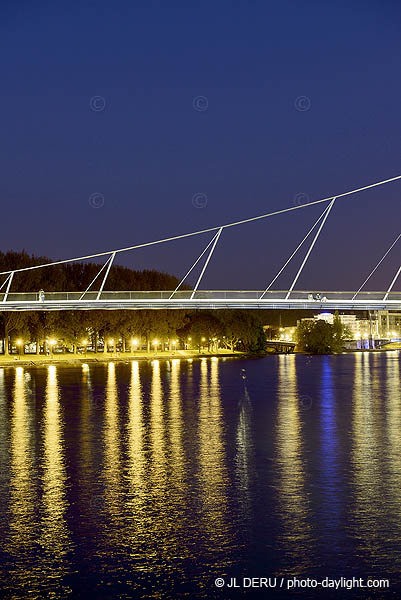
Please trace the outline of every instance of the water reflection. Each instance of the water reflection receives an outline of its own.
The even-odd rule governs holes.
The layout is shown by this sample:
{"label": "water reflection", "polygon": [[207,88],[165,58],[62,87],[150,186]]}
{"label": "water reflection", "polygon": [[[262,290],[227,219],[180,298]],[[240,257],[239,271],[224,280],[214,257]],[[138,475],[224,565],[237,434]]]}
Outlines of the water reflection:
{"label": "water reflection", "polygon": [[169,422],[169,445],[171,449],[171,473],[173,474],[172,483],[179,494],[184,493],[185,483],[185,460],[183,448],[183,428],[182,405],[182,394],[180,386],[180,372],[181,362],[178,358],[171,361],[171,369],[170,390],[168,424]]}
{"label": "water reflection", "polygon": [[386,353],[386,376],[388,407],[386,414],[389,450],[388,451],[388,460],[391,477],[389,483],[389,494],[393,499],[394,507],[398,516],[395,520],[394,525],[399,529],[401,522],[401,423],[401,396],[400,383],[401,379],[399,353]]}
{"label": "water reflection", "polygon": [[[401,424],[400,357],[400,353],[386,353],[386,384],[387,400],[388,406],[385,412],[388,438],[387,466],[388,478],[386,483],[387,491],[386,499],[387,501],[387,517],[390,527],[390,532],[389,537],[392,544],[397,545],[400,543],[401,535]],[[392,562],[394,571],[400,572],[401,568],[401,558],[394,553]]]}
{"label": "water reflection", "polygon": [[[8,482],[9,472],[9,468],[8,455],[9,451],[8,442],[9,435],[8,434],[9,425],[8,410],[8,404],[6,391],[5,372],[4,368],[0,368],[0,506],[4,506],[9,498],[5,497],[7,493],[9,484]],[[0,515],[0,523],[4,516],[5,515]]]}
{"label": "water reflection", "polygon": [[[200,489],[202,505],[202,531],[208,535],[210,547],[213,548],[213,552],[219,554],[230,544],[230,540],[228,524],[227,473],[225,462],[225,444],[223,436],[223,418],[221,404],[219,380],[219,362],[202,359],[200,369],[200,398],[198,431],[199,441],[199,469]],[[210,364],[210,381],[208,377],[208,368]]]}
{"label": "water reflection", "polygon": [[241,511],[244,521],[249,521],[251,518],[251,496],[250,491],[251,483],[251,475],[254,475],[253,461],[254,457],[254,446],[252,434],[252,406],[246,381],[245,370],[242,375],[243,379],[243,393],[239,400],[238,413],[238,419],[236,435],[236,444],[235,467],[238,490],[238,496],[241,503]]}
{"label": "water reflection", "polygon": [[154,498],[162,504],[165,493],[166,481],[166,447],[165,433],[166,425],[163,402],[163,394],[159,360],[152,360],[152,374],[150,404],[151,463],[151,482]]}
{"label": "water reflection", "polygon": [[35,567],[30,562],[28,557],[36,542],[38,534],[35,508],[37,499],[36,489],[34,483],[34,442],[30,412],[26,393],[23,368],[18,366],[15,370],[15,376],[13,392],[13,402],[11,416],[11,430],[10,443],[11,447],[10,482],[10,518],[9,527],[10,537],[8,541],[10,552],[14,559],[14,567],[10,574],[19,587],[28,593],[27,586],[36,584],[28,579],[36,579],[34,575]]}
{"label": "water reflection", "polygon": [[[93,442],[93,435],[91,423],[91,414],[93,406],[93,395],[91,378],[91,374],[88,365],[82,365],[81,383],[80,390],[81,394],[80,411],[80,452],[79,469],[81,470],[82,478],[86,486],[85,478],[92,470],[92,462],[93,458],[92,454]],[[90,493],[94,492],[92,488]]]}
{"label": "water reflection", "polygon": [[[2,566],[7,576],[5,597],[65,598],[73,586],[73,597],[160,598],[179,597],[210,598],[214,577],[227,574],[269,574],[269,568],[283,575],[347,575],[347,568],[391,577],[400,583],[401,495],[401,427],[400,354],[359,354],[337,357],[282,356],[252,363],[252,383],[241,379],[241,361],[183,360],[122,363],[62,368],[0,370],[0,475]],[[314,404],[300,401],[300,390],[306,390]],[[27,375],[32,373],[34,394],[29,394]],[[81,580],[88,584],[88,593],[78,588]]]}
{"label": "water reflection", "polygon": [[104,461],[103,468],[104,490],[104,502],[105,510],[111,518],[116,520],[120,518],[122,509],[121,486],[122,469],[121,468],[121,451],[120,447],[121,439],[121,434],[119,420],[119,401],[117,384],[116,379],[115,364],[111,362],[107,364],[107,376],[104,421]]}
{"label": "water reflection", "polygon": [[355,357],[355,374],[353,396],[352,435],[352,445],[351,458],[354,483],[353,488],[353,502],[352,507],[353,515],[352,524],[357,542],[360,555],[370,564],[376,565],[379,554],[383,541],[380,531],[386,509],[385,495],[387,491],[385,485],[385,477],[382,460],[383,456],[381,451],[382,419],[379,387],[382,380],[375,376],[375,356],[365,353],[357,353]]}
{"label": "water reflection", "polygon": [[42,484],[41,534],[40,543],[46,557],[41,566],[43,573],[51,582],[54,589],[59,588],[63,577],[69,570],[67,556],[71,548],[70,534],[66,522],[66,514],[68,506],[66,496],[67,475],[66,476],[62,420],[56,366],[49,366],[47,373],[47,383],[42,425],[42,467],[43,471]]}
{"label": "water reflection", "polygon": [[281,530],[279,536],[279,545],[283,550],[285,560],[281,566],[282,572],[296,574],[311,571],[311,542],[310,499],[306,490],[305,479],[306,475],[303,454],[303,438],[299,398],[297,386],[296,359],[295,355],[280,355],[278,366],[278,380],[277,449],[277,461],[279,472],[278,499],[279,505],[279,518],[281,522]]}
{"label": "water reflection", "polygon": [[133,510],[134,514],[138,514],[145,500],[146,487],[145,486],[145,471],[144,438],[145,432],[143,418],[143,401],[138,361],[132,361],[131,366],[131,374],[129,392],[128,421],[128,480],[130,495],[129,507]]}
{"label": "water reflection", "polygon": [[321,504],[320,511],[320,520],[325,533],[326,539],[330,539],[334,549],[340,550],[341,540],[338,536],[338,527],[341,516],[341,493],[343,493],[343,484],[339,467],[339,451],[335,396],[334,392],[335,388],[333,375],[332,358],[325,355],[322,359],[322,368],[320,390],[320,425],[321,429],[319,458],[320,474],[319,499]]}

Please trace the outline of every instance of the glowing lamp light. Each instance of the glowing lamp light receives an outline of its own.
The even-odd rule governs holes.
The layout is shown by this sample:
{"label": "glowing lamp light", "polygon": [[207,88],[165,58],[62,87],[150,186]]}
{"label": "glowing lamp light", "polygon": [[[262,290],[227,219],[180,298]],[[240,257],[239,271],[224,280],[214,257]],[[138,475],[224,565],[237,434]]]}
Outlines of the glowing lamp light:
{"label": "glowing lamp light", "polygon": [[19,347],[22,343],[22,340],[21,339],[17,339],[16,342],[16,343]]}

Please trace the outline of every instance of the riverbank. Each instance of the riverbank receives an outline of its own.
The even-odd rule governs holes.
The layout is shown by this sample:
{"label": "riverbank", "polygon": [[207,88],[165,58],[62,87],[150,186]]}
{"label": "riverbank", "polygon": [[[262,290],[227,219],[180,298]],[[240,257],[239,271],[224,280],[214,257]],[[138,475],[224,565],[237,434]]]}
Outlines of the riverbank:
{"label": "riverbank", "polygon": [[[132,360],[142,361],[161,360],[208,358],[237,358],[239,359],[262,358],[266,356],[277,356],[279,353],[269,351],[264,354],[254,354],[238,352],[232,352],[228,350],[223,350],[215,352],[202,352],[186,350],[171,352],[152,352],[124,353],[120,352],[114,353],[61,354],[39,355],[34,354],[28,355],[10,355],[8,356],[0,355],[0,367],[21,366],[46,366],[51,364],[70,365],[76,365],[115,362],[126,362]],[[361,349],[345,350],[339,354],[358,353],[364,352],[369,353],[382,353],[401,349],[400,347],[384,347],[376,349]],[[295,354],[310,354],[307,352],[295,350]]]}
{"label": "riverbank", "polygon": [[227,357],[232,358],[248,358],[256,356],[250,354],[225,350],[214,352],[203,352],[187,350],[178,350],[173,352],[151,352],[123,353],[119,352],[106,354],[102,353],[65,354],[35,355],[18,355],[0,356],[0,366],[4,367],[9,366],[46,366],[50,364],[72,365],[91,364],[110,362],[126,362],[132,360],[140,360],[144,361],[155,360],[187,359],[216,357],[221,358]]}

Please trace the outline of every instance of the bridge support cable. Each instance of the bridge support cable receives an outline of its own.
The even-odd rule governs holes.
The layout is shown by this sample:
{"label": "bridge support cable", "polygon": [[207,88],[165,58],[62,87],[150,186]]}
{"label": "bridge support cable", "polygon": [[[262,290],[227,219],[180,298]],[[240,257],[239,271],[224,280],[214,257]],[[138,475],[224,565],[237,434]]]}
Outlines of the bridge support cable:
{"label": "bridge support cable", "polygon": [[85,291],[80,297],[79,300],[82,300],[91,287],[108,264],[111,258],[111,256],[110,256],[98,272]]}
{"label": "bridge support cable", "polygon": [[111,267],[115,257],[116,252],[113,252],[111,256],[108,260],[108,266],[104,277],[100,288],[98,292],[96,300],[100,300],[101,295],[106,281]]}
{"label": "bridge support cable", "polygon": [[209,242],[197,259],[193,264],[186,274],[172,293],[169,298],[169,300],[171,299],[181,286],[201,259],[219,234],[220,233],[216,233]]}
{"label": "bridge support cable", "polygon": [[324,210],[318,218],[314,224],[300,243],[295,250],[282,267],[258,299],[263,299],[263,298],[267,292],[278,278],[295,255],[318,224],[323,217],[326,212],[329,208],[329,206],[324,209]]}
{"label": "bridge support cable", "polygon": [[193,299],[196,292],[206,269],[213,253],[220,236],[223,229],[223,227],[220,227],[220,228],[215,237],[214,236],[214,241],[212,247],[206,260],[202,270],[190,297],[191,301]]}
{"label": "bridge support cable", "polygon": [[[304,204],[270,212],[265,214],[256,216],[238,221],[197,231],[157,240],[114,250],[110,250],[94,254],[47,263],[19,269],[14,269],[14,273],[36,269],[96,258],[112,254],[124,252],[153,245],[172,241],[219,230],[225,228],[232,227],[262,219],[268,218],[273,216],[308,207],[313,205],[331,201],[333,196]],[[401,179],[401,175],[394,177],[336,195],[335,198],[338,198],[347,196]],[[0,275],[10,275],[12,271],[0,272]]]}
{"label": "bridge support cable", "polygon": [[400,233],[385,253],[365,280],[357,291],[354,295],[351,300],[355,300],[356,297],[378,268],[384,260],[401,237],[401,233]]}
{"label": "bridge support cable", "polygon": [[383,299],[383,301],[386,301],[388,298],[388,296],[392,289],[399,276],[401,273],[401,266],[400,266],[387,291]]}
{"label": "bridge support cable", "polygon": [[334,197],[331,201],[329,205],[322,221],[309,248],[295,277],[284,300],[287,300],[289,297],[298,279],[301,274],[304,267],[315,244],[326,221],[334,204],[336,197]]}
{"label": "bridge support cable", "polygon": [[0,292],[2,289],[6,284],[9,280],[11,276],[11,273],[10,276],[9,274],[1,285],[0,288]]}
{"label": "bridge support cable", "polygon": [[14,274],[14,272],[11,272],[9,276],[7,278],[3,283],[0,289],[8,282],[4,296],[3,300],[4,304],[7,300],[9,292],[13,278]]}

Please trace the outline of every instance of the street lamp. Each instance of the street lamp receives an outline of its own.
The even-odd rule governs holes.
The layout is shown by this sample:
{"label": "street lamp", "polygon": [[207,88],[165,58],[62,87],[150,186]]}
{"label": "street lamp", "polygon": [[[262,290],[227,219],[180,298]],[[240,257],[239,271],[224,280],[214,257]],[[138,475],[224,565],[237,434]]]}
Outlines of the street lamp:
{"label": "street lamp", "polygon": [[54,352],[54,347],[56,344],[56,340],[54,339],[50,339],[49,342],[49,346],[50,344],[52,355]]}
{"label": "street lamp", "polygon": [[153,343],[155,351],[155,352],[157,351],[157,347],[159,343],[158,340],[154,340]]}
{"label": "street lamp", "polygon": [[85,355],[87,354],[87,350],[88,340],[84,339],[86,340],[83,340],[82,344],[83,344],[85,351]]}
{"label": "street lamp", "polygon": [[22,341],[21,339],[17,339],[16,342],[18,348],[18,352],[20,356],[21,354]]}

